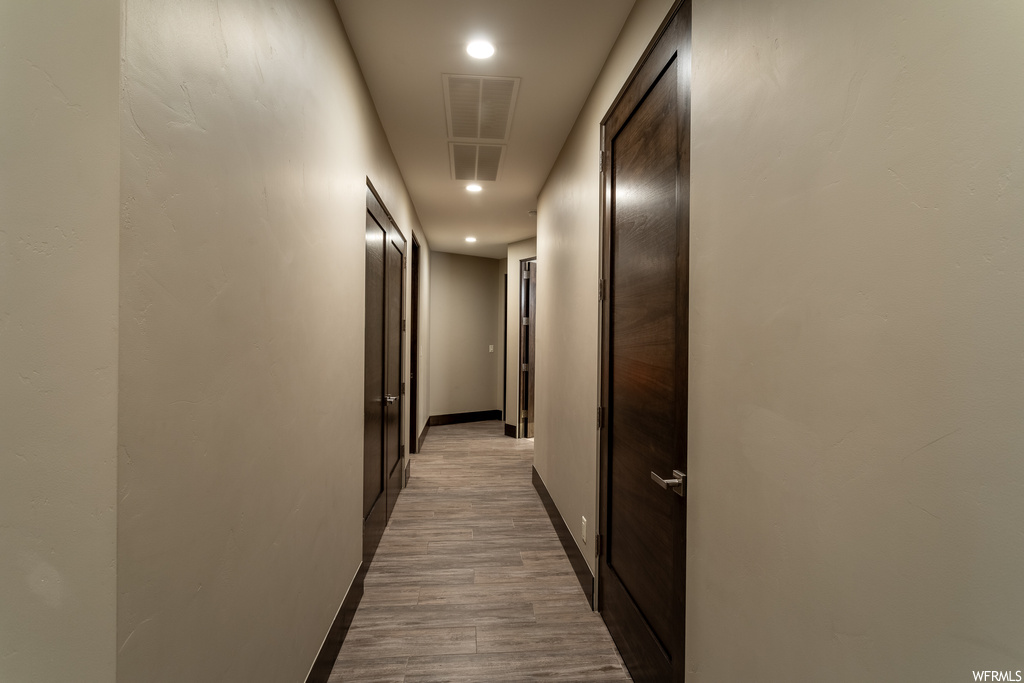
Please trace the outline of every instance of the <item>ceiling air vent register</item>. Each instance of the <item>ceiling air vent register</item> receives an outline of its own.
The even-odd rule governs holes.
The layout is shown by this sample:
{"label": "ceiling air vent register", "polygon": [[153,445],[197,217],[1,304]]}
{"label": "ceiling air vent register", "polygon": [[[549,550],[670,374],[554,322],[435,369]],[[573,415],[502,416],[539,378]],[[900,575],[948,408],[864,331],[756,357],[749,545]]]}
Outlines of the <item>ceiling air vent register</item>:
{"label": "ceiling air vent register", "polygon": [[498,178],[504,158],[520,82],[519,78],[477,76],[444,74],[443,85],[449,143],[449,156],[452,178],[456,180],[494,181]]}
{"label": "ceiling air vent register", "polygon": [[500,145],[482,145],[462,143],[449,143],[450,160],[452,168],[452,178],[458,180],[493,181],[497,179],[505,147]]}

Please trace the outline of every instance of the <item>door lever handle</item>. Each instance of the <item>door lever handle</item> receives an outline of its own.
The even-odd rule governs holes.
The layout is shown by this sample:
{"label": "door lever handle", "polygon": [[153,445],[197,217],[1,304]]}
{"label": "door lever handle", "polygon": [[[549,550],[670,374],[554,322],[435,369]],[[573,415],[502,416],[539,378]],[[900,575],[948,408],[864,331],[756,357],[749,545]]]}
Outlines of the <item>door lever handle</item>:
{"label": "door lever handle", "polygon": [[668,479],[663,479],[654,472],[651,472],[651,479],[663,489],[667,489],[671,488],[675,493],[681,497],[685,497],[685,490],[686,474],[678,470],[673,470],[672,474],[674,478]]}
{"label": "door lever handle", "polygon": [[390,405],[394,403],[394,402],[398,400],[398,396],[389,395],[385,395],[385,399],[387,404]]}

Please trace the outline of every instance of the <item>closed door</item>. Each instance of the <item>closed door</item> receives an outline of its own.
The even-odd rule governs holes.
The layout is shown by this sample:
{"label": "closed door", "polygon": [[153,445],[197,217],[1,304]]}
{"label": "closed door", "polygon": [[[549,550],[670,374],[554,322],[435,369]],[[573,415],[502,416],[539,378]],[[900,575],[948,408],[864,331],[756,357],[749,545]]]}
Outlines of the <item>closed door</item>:
{"label": "closed door", "polygon": [[404,454],[401,442],[402,400],[402,334],[403,298],[402,289],[405,242],[374,190],[370,186],[367,190],[364,353],[364,508],[363,559],[366,564],[372,559],[401,488],[401,465]]}
{"label": "closed door", "polygon": [[388,233],[385,298],[387,313],[386,332],[384,426],[385,436],[386,508],[386,520],[390,517],[402,485],[402,464],[404,457],[401,424],[404,402],[402,382],[402,334],[403,304],[402,288],[405,242],[393,227]]}
{"label": "closed door", "polygon": [[599,608],[635,681],[682,681],[684,672],[685,506],[687,369],[689,102],[689,2],[679,6],[604,122],[604,276],[607,280],[604,307],[602,394],[603,407],[601,493],[602,531]]}

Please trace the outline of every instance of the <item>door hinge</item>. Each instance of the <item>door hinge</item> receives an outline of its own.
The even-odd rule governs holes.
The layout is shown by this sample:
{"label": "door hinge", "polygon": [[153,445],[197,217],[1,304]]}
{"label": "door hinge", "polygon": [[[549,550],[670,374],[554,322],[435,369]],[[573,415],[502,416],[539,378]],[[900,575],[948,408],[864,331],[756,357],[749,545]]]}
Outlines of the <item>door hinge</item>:
{"label": "door hinge", "polygon": [[406,320],[402,320],[401,325],[401,331],[404,332],[406,331]]}
{"label": "door hinge", "polygon": [[528,265],[523,271],[523,279],[525,280],[529,280],[531,276],[530,271]]}
{"label": "door hinge", "polygon": [[526,372],[530,369],[529,368],[528,364],[524,363],[521,366],[521,371]]}
{"label": "door hinge", "polygon": [[600,278],[599,281],[599,288],[598,286],[599,301],[604,301],[606,297],[606,282],[604,278]]}
{"label": "door hinge", "polygon": [[522,411],[521,409],[521,418],[525,419],[529,417],[528,411],[527,409],[523,409]]}
{"label": "door hinge", "polygon": [[605,154],[604,150],[599,150],[600,155],[599,160],[599,173],[604,173]]}
{"label": "door hinge", "polygon": [[595,555],[599,558],[601,557],[603,549],[603,543],[604,537],[600,534],[596,534],[594,538],[595,544]]}
{"label": "door hinge", "polygon": [[529,318],[527,317],[523,317],[522,320],[522,325],[524,326],[528,326],[529,324]]}
{"label": "door hinge", "polygon": [[406,392],[406,385],[404,381],[400,383],[400,393],[404,395]]}
{"label": "door hinge", "polygon": [[603,429],[604,424],[603,415],[604,411],[602,406],[598,406],[597,411],[597,429],[599,430]]}

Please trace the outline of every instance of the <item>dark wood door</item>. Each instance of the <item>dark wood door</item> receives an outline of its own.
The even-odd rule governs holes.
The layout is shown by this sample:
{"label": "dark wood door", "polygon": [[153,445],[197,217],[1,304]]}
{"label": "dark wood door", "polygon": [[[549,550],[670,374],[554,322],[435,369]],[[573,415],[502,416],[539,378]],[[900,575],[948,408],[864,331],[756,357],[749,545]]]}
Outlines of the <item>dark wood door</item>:
{"label": "dark wood door", "polygon": [[405,242],[371,185],[367,190],[364,353],[364,511],[363,560],[366,564],[372,559],[401,488],[401,465],[403,453],[401,427],[403,404],[401,397],[402,355],[402,321],[404,300],[402,290]]}
{"label": "dark wood door", "polygon": [[385,301],[386,309],[385,397],[384,410],[386,493],[386,519],[390,517],[402,485],[402,464],[404,457],[401,425],[404,402],[402,382],[403,352],[402,337],[403,301],[402,290],[405,242],[393,227],[389,230],[387,247]]}
{"label": "dark wood door", "polygon": [[520,437],[527,438],[534,438],[535,408],[535,396],[536,322],[536,304],[537,262],[533,260],[521,261],[521,310],[520,359],[521,368],[520,377]]}
{"label": "dark wood door", "polygon": [[686,439],[689,169],[690,4],[677,7],[604,121],[604,275],[607,285],[604,307],[602,399],[605,415],[601,432],[601,497],[602,539],[599,594],[600,610],[635,681],[682,681],[684,676],[685,506]]}
{"label": "dark wood door", "polygon": [[383,456],[384,450],[384,437],[383,420],[385,352],[384,339],[386,321],[384,300],[386,243],[388,219],[375,196],[368,191],[367,202],[366,229],[364,359],[364,490],[363,494],[364,522],[364,563],[371,559],[386,525],[386,514],[384,496],[385,477]]}

